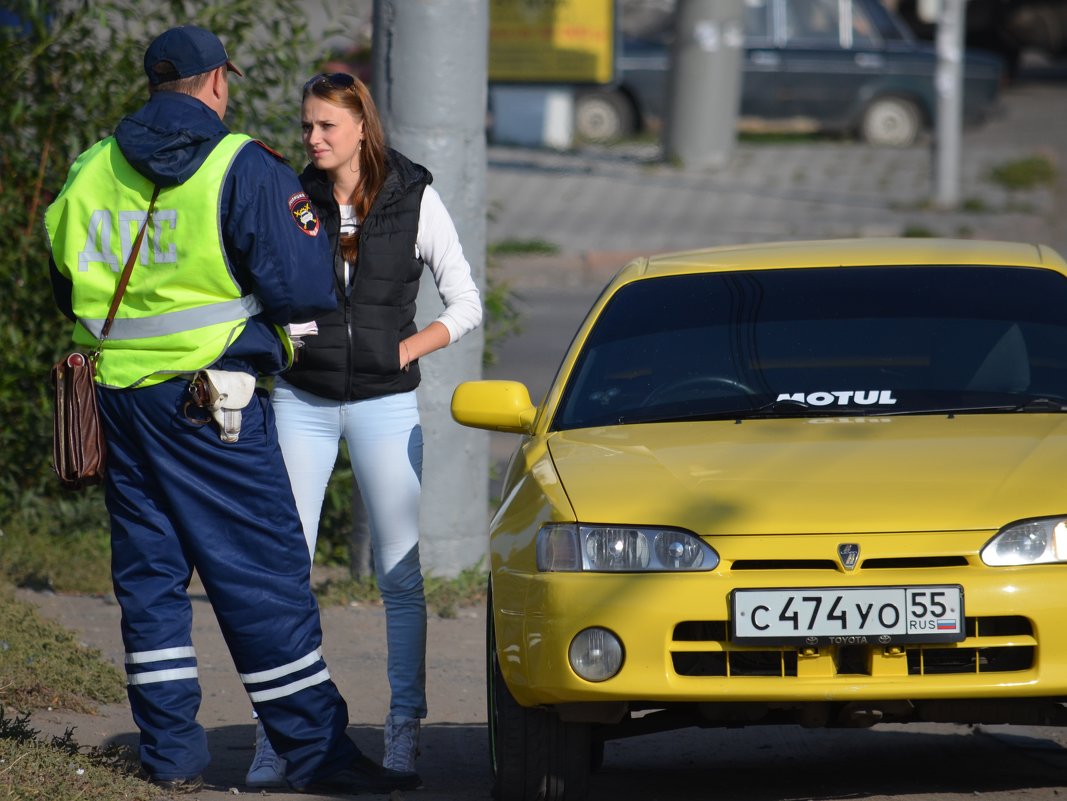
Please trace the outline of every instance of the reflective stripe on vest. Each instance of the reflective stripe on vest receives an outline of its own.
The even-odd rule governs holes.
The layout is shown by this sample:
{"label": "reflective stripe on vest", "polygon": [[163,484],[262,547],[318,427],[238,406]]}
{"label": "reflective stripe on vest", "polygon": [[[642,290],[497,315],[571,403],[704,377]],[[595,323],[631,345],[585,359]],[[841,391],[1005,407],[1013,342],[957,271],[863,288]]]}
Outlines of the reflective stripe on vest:
{"label": "reflective stripe on vest", "polygon": [[[248,318],[262,310],[256,296],[243,296],[230,268],[222,240],[220,207],[223,183],[237,153],[251,140],[248,136],[233,134],[223,137],[194,175],[182,184],[163,188],[135,263],[129,283],[97,365],[97,382],[110,387],[146,386],[162,382],[175,374],[195,372],[214,363],[244,328]],[[146,213],[153,186],[127,162],[112,136],[83,153],[72,168],[66,184],[44,219],[58,270],[72,281],[72,307],[78,320],[73,335],[75,343],[95,347],[121,272]]]}
{"label": "reflective stripe on vest", "polygon": [[[221,323],[243,320],[262,311],[262,303],[253,295],[248,295],[237,300],[218,303],[187,310],[160,314],[152,317],[138,318],[115,318],[109,336],[109,340],[127,340],[166,336]],[[81,318],[77,321],[96,338],[100,337],[106,318],[89,320]]]}

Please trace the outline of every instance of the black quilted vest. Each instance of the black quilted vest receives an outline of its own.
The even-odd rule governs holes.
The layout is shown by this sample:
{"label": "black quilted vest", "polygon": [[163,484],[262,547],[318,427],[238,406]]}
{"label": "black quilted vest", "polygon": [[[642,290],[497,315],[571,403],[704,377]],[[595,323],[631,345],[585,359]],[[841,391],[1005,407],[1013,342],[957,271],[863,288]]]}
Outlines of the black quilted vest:
{"label": "black quilted vest", "polygon": [[419,386],[420,372],[416,361],[406,373],[399,369],[399,341],[415,333],[416,299],[424,266],[416,256],[416,242],[422,193],[433,178],[426,169],[389,148],[387,154],[389,171],[384,184],[360,228],[359,252],[351,285],[345,290],[343,261],[339,247],[340,211],[326,173],[309,165],[301,176],[301,182],[319,214],[333,251],[338,296],[344,299],[337,309],[317,319],[318,334],[304,338],[304,346],[295,366],[283,376],[292,385],[326,398],[345,401],[358,400],[409,391]]}

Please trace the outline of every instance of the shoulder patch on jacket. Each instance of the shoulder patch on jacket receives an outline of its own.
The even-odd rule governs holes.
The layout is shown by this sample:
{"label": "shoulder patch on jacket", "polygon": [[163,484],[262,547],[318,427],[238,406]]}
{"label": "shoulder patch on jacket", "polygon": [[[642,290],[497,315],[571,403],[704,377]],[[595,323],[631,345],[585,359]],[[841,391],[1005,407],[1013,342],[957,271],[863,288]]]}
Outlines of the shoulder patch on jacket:
{"label": "shoulder patch on jacket", "polygon": [[320,223],[307,194],[302,192],[291,195],[288,201],[288,208],[293,219],[302,232],[309,236],[317,236],[320,228]]}
{"label": "shoulder patch on jacket", "polygon": [[263,141],[256,139],[251,140],[280,161],[287,162],[287,159],[281,154],[263,142]]}

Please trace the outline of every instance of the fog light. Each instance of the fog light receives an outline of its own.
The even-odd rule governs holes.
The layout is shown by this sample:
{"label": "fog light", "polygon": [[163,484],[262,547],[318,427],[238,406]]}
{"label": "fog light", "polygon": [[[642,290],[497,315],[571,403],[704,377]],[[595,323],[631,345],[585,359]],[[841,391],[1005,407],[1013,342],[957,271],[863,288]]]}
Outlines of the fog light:
{"label": "fog light", "polygon": [[576,635],[569,648],[569,659],[573,670],[583,679],[596,682],[603,681],[616,675],[621,667],[623,659],[623,651],[621,643],[613,633],[603,628],[589,628]]}

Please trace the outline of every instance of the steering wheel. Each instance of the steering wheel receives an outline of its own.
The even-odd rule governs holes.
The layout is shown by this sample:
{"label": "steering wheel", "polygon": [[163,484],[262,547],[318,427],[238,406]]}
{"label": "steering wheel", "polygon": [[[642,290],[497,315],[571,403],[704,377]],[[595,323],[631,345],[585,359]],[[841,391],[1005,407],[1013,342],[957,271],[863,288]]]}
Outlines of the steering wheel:
{"label": "steering wheel", "polygon": [[723,376],[691,376],[665,384],[654,389],[646,396],[644,403],[649,405],[664,402],[671,399],[683,400],[689,398],[698,398],[704,391],[717,390],[719,395],[724,388],[732,394],[739,393],[750,395],[758,394],[753,389],[739,380]]}

